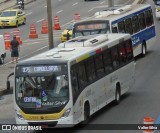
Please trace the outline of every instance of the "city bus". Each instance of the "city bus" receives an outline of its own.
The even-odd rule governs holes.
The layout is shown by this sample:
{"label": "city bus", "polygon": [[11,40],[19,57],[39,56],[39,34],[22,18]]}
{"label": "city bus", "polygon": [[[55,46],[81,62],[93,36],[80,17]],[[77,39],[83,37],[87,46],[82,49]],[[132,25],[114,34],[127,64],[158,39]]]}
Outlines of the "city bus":
{"label": "city bus", "polygon": [[124,94],[133,86],[134,82],[135,64],[133,54],[131,36],[128,34],[103,34],[96,36],[98,35],[83,36],[72,39],[64,43],[59,44],[58,47],[27,59],[19,62],[15,67],[14,103],[16,124],[27,124],[31,126],[40,126],[48,128],[57,127],[71,127],[77,124],[88,124],[90,116],[114,100],[116,104],[118,104],[122,95]]}
{"label": "city bus", "polygon": [[90,17],[86,20],[79,21],[74,24],[73,33],[73,38],[79,36],[85,36],[94,34],[115,33],[128,33],[132,35],[132,42],[134,54],[134,56],[141,54],[145,57],[147,49],[148,48],[155,42],[156,35],[154,22],[152,9],[150,5],[144,4],[137,4],[135,5],[127,5],[123,7],[112,7],[112,9],[101,11],[95,13],[94,16]]}

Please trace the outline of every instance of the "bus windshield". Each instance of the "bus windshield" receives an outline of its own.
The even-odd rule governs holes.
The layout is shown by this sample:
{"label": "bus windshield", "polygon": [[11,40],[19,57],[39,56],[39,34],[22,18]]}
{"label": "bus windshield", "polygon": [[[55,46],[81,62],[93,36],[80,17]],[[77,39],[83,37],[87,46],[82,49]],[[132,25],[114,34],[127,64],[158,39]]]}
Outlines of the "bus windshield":
{"label": "bus windshield", "polygon": [[73,37],[84,36],[86,36],[96,34],[103,34],[110,33],[110,29],[109,22],[107,21],[103,22],[89,21],[88,22],[80,23],[74,25],[73,33]]}
{"label": "bus windshield", "polygon": [[58,72],[60,73],[51,72],[53,73],[43,74],[43,73],[36,75],[37,74],[32,74],[20,76],[20,75],[16,77],[15,84],[16,88],[16,100],[18,105],[23,108],[27,109],[44,110],[50,110],[56,107],[60,107],[65,105],[68,103],[69,99],[69,91],[68,78],[67,74],[62,73]]}

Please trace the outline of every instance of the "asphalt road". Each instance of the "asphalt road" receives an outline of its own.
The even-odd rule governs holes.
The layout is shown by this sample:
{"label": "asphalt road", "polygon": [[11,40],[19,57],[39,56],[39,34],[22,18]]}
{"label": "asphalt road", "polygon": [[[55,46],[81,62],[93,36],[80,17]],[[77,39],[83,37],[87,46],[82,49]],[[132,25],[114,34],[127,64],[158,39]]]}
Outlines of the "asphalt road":
{"label": "asphalt road", "polygon": [[[34,51],[39,51],[36,54],[43,51],[48,49],[48,35],[43,35],[41,34],[42,20],[47,19],[47,13],[46,2],[43,0],[38,0],[30,4],[25,7],[25,11],[27,16],[27,24],[25,25],[19,26],[20,34],[22,42],[23,40],[23,44],[21,47],[20,58],[24,59],[34,55]],[[68,23],[72,21],[75,13],[79,13],[80,14],[82,19],[86,17],[93,15],[98,9],[99,11],[99,7],[106,6],[107,4],[107,0],[93,1],[85,2],[82,0],[55,0],[57,1],[52,1],[52,12],[53,17],[51,18],[54,18],[54,16],[58,16],[60,21],[60,25],[62,29],[64,29]],[[37,32],[40,38],[36,39],[29,39],[30,28],[29,28],[32,23],[35,23]],[[59,42],[60,44],[60,40],[59,38],[62,32],[62,30],[55,30],[54,33],[54,42],[56,46]],[[0,29],[0,34],[2,34],[6,32],[10,33],[12,39],[13,32],[16,28],[6,28],[4,29]],[[115,0],[115,5],[132,3],[135,0]],[[5,59],[5,63],[11,62],[10,61],[10,53],[8,50],[7,54],[7,58]]]}
{"label": "asphalt road", "polygon": [[[96,113],[91,119],[90,124],[142,124],[145,116],[149,116],[155,119],[155,122],[160,113],[160,109],[159,105],[160,97],[160,87],[159,83],[160,79],[160,74],[159,70],[160,66],[160,47],[159,43],[160,41],[159,34],[160,28],[159,24],[160,22],[155,19],[157,33],[157,37],[155,45],[154,45],[149,49],[148,53],[145,58],[137,58],[136,63],[137,63],[136,68],[136,74],[135,72],[136,80],[135,84],[133,87],[127,94],[122,97],[122,101],[121,102],[118,106],[114,106],[112,103],[107,106],[103,109]],[[0,101],[0,123],[6,124],[10,124],[15,123],[14,119],[13,108],[12,95],[7,95],[9,96],[4,96]],[[77,131],[71,131],[74,133],[91,133],[89,132],[96,133],[98,132],[103,133],[141,133],[144,131],[121,131],[113,130],[115,131],[103,130],[84,130],[88,128],[87,127]],[[98,4],[103,1],[97,2],[99,1],[89,2],[84,4],[84,2],[79,0],[78,2],[79,2],[84,5],[87,9],[83,8],[84,15],[84,17],[89,15],[89,13],[85,13],[84,9],[87,11],[89,8],[86,6],[88,4],[88,7],[92,7]],[[54,6],[60,9],[60,7],[65,7],[69,10],[71,10],[67,12],[71,12],[72,9],[68,8],[67,4],[69,4],[67,2],[62,5],[57,1]],[[45,44],[41,43],[38,43],[40,44],[35,44],[36,46],[27,49],[26,53],[32,49],[33,50],[37,48],[39,48]],[[67,14],[65,18],[64,16],[64,23],[63,24],[71,20],[68,18],[67,20]],[[25,7],[29,10],[31,10],[33,5],[32,4]],[[35,7],[33,10],[38,13],[38,7]],[[74,4],[76,2],[73,0],[68,1],[70,4],[70,2]],[[42,0],[41,0],[37,3],[41,5],[43,4]],[[36,17],[31,15],[27,16],[30,17],[34,17],[31,19],[36,19]],[[148,0],[147,3],[151,3],[153,5],[150,0]],[[80,6],[79,8],[84,7],[83,6],[78,5]],[[80,11],[83,9],[79,9]],[[63,5],[66,4],[66,6]],[[65,1],[60,1],[63,2]],[[10,30],[12,29],[7,29]],[[58,43],[58,38],[57,41]]]}

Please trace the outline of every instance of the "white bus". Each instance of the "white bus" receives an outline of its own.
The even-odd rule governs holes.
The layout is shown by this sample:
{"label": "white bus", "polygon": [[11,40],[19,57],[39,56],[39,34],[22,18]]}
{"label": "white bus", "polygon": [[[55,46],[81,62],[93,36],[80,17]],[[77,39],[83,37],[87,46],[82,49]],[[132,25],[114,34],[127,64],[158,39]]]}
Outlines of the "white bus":
{"label": "white bus", "polygon": [[123,7],[112,7],[112,9],[96,12],[93,16],[85,20],[80,21],[75,23],[73,27],[73,38],[79,36],[85,36],[94,34],[115,33],[128,33],[132,35],[132,43],[134,52],[134,56],[141,54],[144,56],[146,55],[146,51],[153,43],[154,45],[156,35],[154,22],[153,17],[152,9],[150,5],[144,4],[137,4],[135,5],[127,5]]}
{"label": "white bus", "polygon": [[82,122],[84,125],[89,121],[90,116],[115,99],[116,104],[120,102],[120,97],[132,87],[134,82],[135,65],[132,48],[131,36],[128,34],[103,34],[101,35],[94,35],[75,38],[65,43],[61,43],[58,47],[43,53],[20,62],[15,66],[15,84],[14,95],[16,119],[16,124],[27,124],[33,126],[58,127],[64,126],[70,127]]}

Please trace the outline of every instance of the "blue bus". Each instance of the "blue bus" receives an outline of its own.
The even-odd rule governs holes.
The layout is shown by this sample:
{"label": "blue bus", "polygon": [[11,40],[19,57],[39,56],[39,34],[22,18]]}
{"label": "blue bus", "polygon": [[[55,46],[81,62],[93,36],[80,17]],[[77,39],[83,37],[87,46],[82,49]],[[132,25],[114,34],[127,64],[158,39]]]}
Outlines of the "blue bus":
{"label": "blue bus", "polygon": [[80,21],[75,23],[73,27],[73,38],[79,36],[85,36],[94,34],[121,33],[128,33],[132,35],[132,42],[134,53],[134,57],[140,54],[144,55],[145,57],[148,48],[153,44],[154,44],[156,36],[155,26],[154,22],[152,9],[150,5],[146,4],[138,4],[136,5],[128,5],[121,7],[116,7],[112,9],[109,10],[109,9],[97,12],[91,17],[85,20]]}

